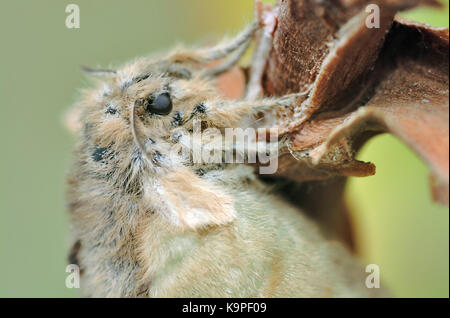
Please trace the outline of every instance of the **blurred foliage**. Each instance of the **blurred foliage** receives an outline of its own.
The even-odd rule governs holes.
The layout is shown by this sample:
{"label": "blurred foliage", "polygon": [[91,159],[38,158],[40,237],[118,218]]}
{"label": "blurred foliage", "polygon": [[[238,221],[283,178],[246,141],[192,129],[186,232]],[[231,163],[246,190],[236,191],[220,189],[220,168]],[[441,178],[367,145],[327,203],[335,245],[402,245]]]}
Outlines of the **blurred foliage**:
{"label": "blurred foliage", "polygon": [[[149,54],[181,42],[190,44],[207,42],[228,33],[234,33],[252,18],[252,1],[231,0],[223,1],[189,0],[153,1],[135,0],[131,1],[83,0],[70,1],[50,0],[3,0],[0,5],[0,70],[0,133],[2,137],[0,173],[0,297],[65,297],[78,296],[77,290],[65,288],[68,222],[64,202],[65,173],[69,165],[74,139],[63,127],[62,116],[69,106],[77,99],[78,90],[88,84],[78,66],[83,65],[108,67],[120,64],[136,56]],[[350,180],[348,198],[354,208],[354,222],[358,232],[359,250],[365,262],[380,264],[382,278],[398,296],[448,296],[448,209],[431,204],[427,181],[427,170],[423,163],[403,145],[391,137],[381,136],[368,143],[360,154],[360,159],[374,161],[378,167],[377,177]],[[422,10],[408,13],[415,18],[439,25],[448,25],[448,12],[426,11]],[[65,25],[65,6],[70,3],[78,3],[81,13],[81,29],[67,29]]]}
{"label": "blurred foliage", "polygon": [[449,27],[449,0],[440,0],[443,6],[443,9],[427,8],[421,7],[410,10],[401,14],[401,16],[417,21],[424,23],[427,23],[434,26],[439,27]]}

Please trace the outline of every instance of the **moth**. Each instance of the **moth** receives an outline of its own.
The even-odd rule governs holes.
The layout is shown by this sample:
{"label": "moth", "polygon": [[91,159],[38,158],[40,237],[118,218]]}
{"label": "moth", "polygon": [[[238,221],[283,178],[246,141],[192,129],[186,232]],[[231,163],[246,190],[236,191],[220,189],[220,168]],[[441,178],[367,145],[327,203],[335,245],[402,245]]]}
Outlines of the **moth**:
{"label": "moth", "polygon": [[[247,143],[248,149],[243,149],[237,141],[227,145],[210,137],[211,130],[221,135],[231,128],[246,129],[260,128],[261,113],[269,118],[278,107],[290,107],[304,91],[277,98],[260,98],[253,92],[254,98],[231,100],[224,98],[218,91],[216,85],[217,76],[235,66],[264,22],[258,19],[234,38],[210,48],[191,49],[179,48],[163,56],[138,58],[115,70],[86,70],[94,76],[95,87],[84,91],[81,99],[75,106],[79,111],[77,139],[73,163],[67,178],[67,195],[73,244],[69,261],[80,266],[82,295],[90,297],[316,297],[369,296],[377,293],[365,287],[365,272],[341,243],[328,242],[321,234],[317,226],[301,211],[273,193],[272,188],[260,179],[254,167],[240,162],[226,162],[223,155],[220,162],[199,162],[184,154],[199,145],[209,151],[239,153],[246,158],[260,149],[276,150],[283,141],[263,138],[260,131]],[[264,129],[270,129],[270,121],[266,120]]]}

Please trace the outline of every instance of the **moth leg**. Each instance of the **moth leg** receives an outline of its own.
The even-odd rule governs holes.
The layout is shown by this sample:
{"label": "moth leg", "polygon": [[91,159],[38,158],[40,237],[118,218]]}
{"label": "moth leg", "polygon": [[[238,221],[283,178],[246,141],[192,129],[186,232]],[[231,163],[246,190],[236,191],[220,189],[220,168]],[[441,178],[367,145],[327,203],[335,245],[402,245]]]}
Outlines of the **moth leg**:
{"label": "moth leg", "polygon": [[243,46],[247,45],[247,42],[250,42],[252,37],[254,33],[259,27],[259,22],[255,21],[242,31],[232,40],[226,43],[221,43],[201,53],[203,61],[211,61],[223,58],[227,56],[234,51]]}
{"label": "moth leg", "polygon": [[278,107],[293,107],[297,102],[298,98],[308,95],[311,88],[309,88],[305,91],[286,95],[281,97],[273,98],[267,98],[256,100],[231,101],[204,103],[204,108],[205,118],[212,126],[219,127],[236,127],[244,117],[249,117],[251,118],[258,113],[263,112],[270,111]]}
{"label": "moth leg", "polygon": [[263,7],[263,4],[259,0],[255,4],[256,11],[258,7],[261,12],[254,13],[260,16],[263,21],[263,26],[257,33],[255,42],[256,44],[253,53],[248,82],[245,97],[246,100],[255,100],[263,96],[262,80],[265,69],[273,44],[273,34],[277,25],[278,7]]}
{"label": "moth leg", "polygon": [[235,65],[237,64],[237,63],[247,50],[251,42],[250,40],[241,45],[236,51],[234,51],[232,55],[224,61],[216,66],[203,72],[204,73],[200,76],[207,77],[213,77],[218,76],[226,72]]}
{"label": "moth leg", "polygon": [[[250,80],[255,82],[255,77],[261,79],[265,64],[272,45],[272,34],[276,26],[276,16],[278,12],[277,9],[271,9],[271,11],[263,8],[263,4],[258,0],[255,3],[255,20],[260,22],[254,25],[255,29],[251,32],[245,31],[240,35],[246,39],[234,52],[234,54],[225,61],[212,69],[205,72],[207,76],[217,76],[227,71],[238,62],[249,46],[251,42],[251,36],[259,32],[257,44],[258,43],[253,60],[257,60],[257,63],[252,63],[251,71],[252,71]],[[255,99],[260,96],[255,95],[254,98],[246,98],[249,99]],[[235,40],[239,43],[239,35]],[[246,97],[252,97],[251,93]]]}
{"label": "moth leg", "polygon": [[211,48],[192,50],[177,50],[169,56],[170,57],[166,60],[170,63],[198,63],[203,64],[219,59],[227,57],[228,55],[237,50],[243,46],[248,46],[251,40],[254,33],[259,27],[259,22],[253,22],[249,26],[239,33],[236,37],[231,40],[227,42],[224,41],[215,46]]}

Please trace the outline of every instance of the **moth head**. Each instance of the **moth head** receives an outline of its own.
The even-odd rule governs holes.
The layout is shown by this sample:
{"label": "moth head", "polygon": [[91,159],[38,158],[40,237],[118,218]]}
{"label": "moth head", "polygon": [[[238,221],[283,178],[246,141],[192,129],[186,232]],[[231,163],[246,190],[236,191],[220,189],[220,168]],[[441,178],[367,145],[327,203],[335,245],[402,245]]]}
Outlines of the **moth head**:
{"label": "moth head", "polygon": [[190,65],[172,61],[142,58],[132,62],[117,70],[99,70],[85,69],[95,83],[94,89],[84,91],[83,96],[78,108],[82,112],[78,119],[82,127],[83,140],[89,145],[93,160],[102,161],[104,156],[109,153],[119,153],[129,157],[134,153],[145,150],[150,157],[163,155],[168,150],[173,130],[185,125],[192,118],[193,114],[202,112],[202,103],[214,97],[216,92],[208,81],[199,77],[195,68]]}

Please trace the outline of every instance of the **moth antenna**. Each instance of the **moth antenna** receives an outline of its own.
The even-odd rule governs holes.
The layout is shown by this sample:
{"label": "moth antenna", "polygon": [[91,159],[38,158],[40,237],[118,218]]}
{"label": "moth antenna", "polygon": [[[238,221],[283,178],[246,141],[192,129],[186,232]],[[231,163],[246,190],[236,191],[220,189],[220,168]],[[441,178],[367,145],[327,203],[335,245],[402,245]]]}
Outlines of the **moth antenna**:
{"label": "moth antenna", "polygon": [[81,67],[82,71],[89,74],[98,75],[116,74],[117,73],[116,70],[108,69],[96,69],[86,66],[82,65]]}
{"label": "moth antenna", "polygon": [[131,129],[134,141],[136,145],[141,152],[144,157],[150,162],[151,162],[150,158],[148,157],[147,152],[142,141],[138,138],[137,134],[136,121],[135,116],[136,110],[136,106],[137,102],[136,101],[133,105],[132,110],[130,113],[130,115]]}

